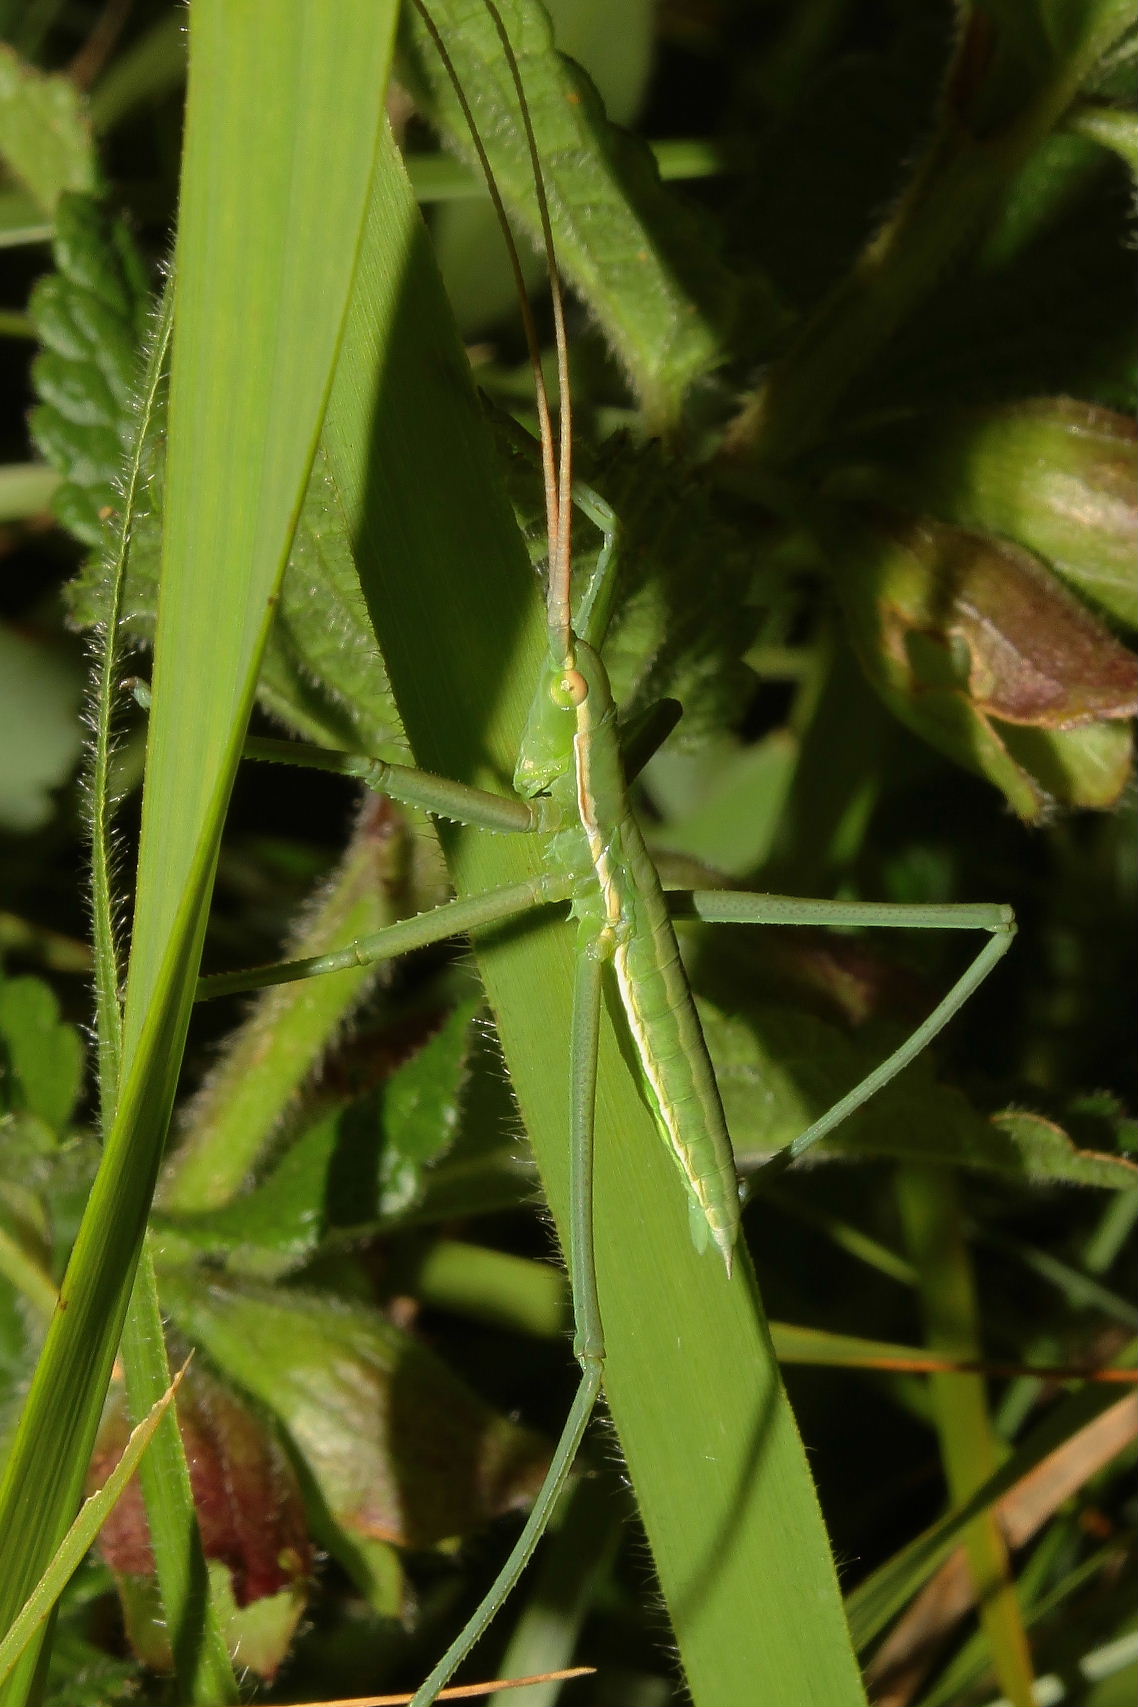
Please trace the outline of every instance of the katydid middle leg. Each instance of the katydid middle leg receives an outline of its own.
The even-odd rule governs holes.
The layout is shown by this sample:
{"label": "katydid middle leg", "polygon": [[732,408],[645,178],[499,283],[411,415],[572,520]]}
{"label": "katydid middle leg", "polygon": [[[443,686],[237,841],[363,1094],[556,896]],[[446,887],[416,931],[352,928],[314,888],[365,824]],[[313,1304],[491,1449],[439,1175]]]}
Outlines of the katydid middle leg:
{"label": "katydid middle leg", "polygon": [[[387,959],[514,918],[539,907],[568,899],[570,886],[558,874],[544,872],[525,882],[482,895],[457,898],[323,955],[203,977],[198,983],[196,1001],[298,980]],[[559,821],[548,800],[530,802],[474,788],[430,773],[360,755],[336,752],[299,742],[254,737],[246,743],[246,756],[263,762],[290,763],[357,779],[403,804],[415,806],[441,818],[497,833],[530,833],[554,829]]]}
{"label": "katydid middle leg", "polygon": [[582,1369],[578,1390],[551,1459],[549,1470],[513,1549],[484,1599],[414,1696],[410,1707],[429,1707],[513,1591],[544,1532],[569,1475],[602,1388],[605,1350],[593,1247],[593,1164],[597,1069],[604,951],[589,923],[579,927],[574,990],[570,1082],[570,1163],[571,1209],[569,1256],[574,1318],[574,1353]]}
{"label": "katydid middle leg", "polygon": [[911,1063],[952,1018],[1010,948],[1016,929],[1011,907],[995,903],[956,904],[850,903],[731,891],[670,892],[668,905],[674,919],[693,918],[709,923],[845,927],[854,926],[983,930],[991,937],[927,1018],[873,1071],[772,1159],[782,1165],[798,1158],[852,1114]]}
{"label": "katydid middle leg", "polygon": [[194,999],[199,1001],[308,978],[385,960],[530,913],[540,907],[568,899],[569,889],[565,880],[544,871],[528,880],[481,895],[454,899],[426,912],[392,924],[372,935],[325,954],[200,978]]}

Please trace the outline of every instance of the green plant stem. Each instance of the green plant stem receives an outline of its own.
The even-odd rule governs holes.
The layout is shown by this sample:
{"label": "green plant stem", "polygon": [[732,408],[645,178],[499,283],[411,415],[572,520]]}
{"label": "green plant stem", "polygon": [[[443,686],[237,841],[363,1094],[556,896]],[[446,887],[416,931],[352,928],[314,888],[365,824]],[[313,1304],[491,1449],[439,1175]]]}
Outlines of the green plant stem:
{"label": "green plant stem", "polygon": [[[949,1170],[909,1164],[898,1171],[898,1201],[912,1259],[915,1264],[930,1350],[973,1361],[980,1356],[978,1309],[954,1176]],[[968,1526],[964,1535],[981,1621],[987,1636],[999,1682],[1014,1707],[1033,1707],[1033,1668],[1004,1539],[994,1514],[989,1510]],[[944,1466],[952,1503],[961,1504],[998,1469],[1002,1449],[989,1416],[983,1377],[932,1375],[931,1388]]]}

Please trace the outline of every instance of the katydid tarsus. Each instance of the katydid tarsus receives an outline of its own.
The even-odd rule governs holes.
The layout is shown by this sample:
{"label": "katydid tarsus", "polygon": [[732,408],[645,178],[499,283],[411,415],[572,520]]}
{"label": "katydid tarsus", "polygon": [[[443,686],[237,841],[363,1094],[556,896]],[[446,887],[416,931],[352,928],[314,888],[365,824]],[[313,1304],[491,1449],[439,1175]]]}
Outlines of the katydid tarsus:
{"label": "katydid tarsus", "polygon": [[[871,1074],[779,1154],[784,1162],[802,1155],[905,1067],[943,1027],[1007,950],[1015,928],[1009,908],[1000,905],[942,906],[842,903],[730,891],[664,892],[629,799],[629,772],[643,762],[652,739],[641,734],[634,762],[622,751],[602,651],[615,592],[617,523],[597,497],[574,484],[571,463],[572,433],[564,314],[540,162],[516,62],[493,0],[485,0],[501,38],[532,160],[536,199],[549,264],[558,360],[560,422],[553,428],[532,319],[526,326],[536,378],[549,538],[547,601],[548,649],[515,768],[513,796],[501,796],[363,756],[326,754],[287,742],[251,742],[253,757],[305,763],[351,775],[397,800],[474,828],[542,837],[543,868],[532,880],[490,893],[455,900],[328,955],[202,980],[200,996],[219,995],[386,959],[450,937],[489,929],[541,907],[567,905],[578,929],[572,1036],[569,1140],[573,1189],[568,1252],[580,1386],[539,1495],[508,1559],[485,1599],[414,1697],[415,1707],[428,1707],[514,1587],[543,1532],[568,1475],[603,1386],[605,1345],[594,1263],[592,1165],[597,1046],[606,980],[610,982],[657,1127],[678,1168],[696,1246],[730,1269],[739,1225],[739,1196],[719,1091],[678,949],[672,919],[680,916],[712,923],[946,928],[985,931],[989,940],[927,1020]],[[579,585],[572,575],[572,510],[584,508],[605,539],[595,566]],[[468,110],[473,138],[496,202],[492,176]]]}

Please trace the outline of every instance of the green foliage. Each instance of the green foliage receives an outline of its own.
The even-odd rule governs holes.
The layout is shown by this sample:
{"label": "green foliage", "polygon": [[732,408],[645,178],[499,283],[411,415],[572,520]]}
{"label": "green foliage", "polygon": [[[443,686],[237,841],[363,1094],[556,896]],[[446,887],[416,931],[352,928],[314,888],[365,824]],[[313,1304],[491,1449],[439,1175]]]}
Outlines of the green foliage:
{"label": "green foliage", "polygon": [[55,272],[40,279],[28,304],[43,351],[34,364],[34,383],[42,401],[29,420],[36,447],[64,478],[53,499],[55,515],[66,528],[91,547],[105,543],[107,519],[115,509],[121,468],[135,437],[134,388],[137,376],[138,352],[149,295],[145,268],[124,223],[93,197],[69,193],[61,198],[56,214],[54,248]]}
{"label": "green foliage", "polygon": [[[757,1168],[831,1107],[907,1035],[894,1024],[865,1024],[852,1036],[815,1015],[761,1004],[741,990],[737,979],[719,986],[720,1001],[730,992],[735,996],[727,1013],[704,1000],[699,1008],[723,1094],[738,1163],[745,1170]],[[848,1159],[877,1157],[971,1168],[1021,1182],[1083,1184],[1125,1191],[1136,1187],[1135,1164],[1124,1157],[1079,1149],[1057,1125],[1033,1113],[1004,1110],[983,1118],[957,1088],[939,1084],[927,1059],[920,1060],[822,1142],[820,1154]]]}
{"label": "green foliage", "polygon": [[[977,532],[1013,539],[1047,561],[1093,603],[1131,629],[1138,627],[1138,599],[1130,573],[1138,458],[1138,437],[1130,420],[1069,399],[1035,401],[984,411],[945,411],[921,424],[882,430],[886,442],[867,469],[862,495],[909,510],[918,509]],[[858,471],[849,468],[840,477],[844,491],[858,496]]]}
{"label": "green foliage", "polygon": [[[686,390],[720,364],[728,331],[741,308],[737,281],[717,257],[710,227],[661,188],[649,152],[609,124],[593,84],[576,65],[556,54],[545,13],[530,4],[506,4],[501,11],[533,108],[540,116],[546,176],[551,197],[562,209],[559,258],[568,278],[597,315],[653,429],[664,430],[675,420]],[[431,10],[471,103],[506,203],[537,232],[529,157],[496,27],[488,13],[468,6],[443,4]],[[405,9],[403,43],[413,87],[461,157],[473,159],[469,137],[455,97],[427,33],[411,8]],[[780,323],[779,309],[757,281],[747,312],[762,316],[773,331]]]}
{"label": "green foliage", "polygon": [[[189,1460],[193,1496],[226,1644],[243,1665],[261,1677],[272,1677],[288,1652],[306,1603],[306,1582],[314,1563],[298,1478],[277,1436],[246,1403],[195,1360],[180,1372],[178,1396],[179,1425]],[[114,1572],[131,1646],[146,1664],[162,1672],[174,1669],[175,1659],[156,1563],[153,1503],[140,1478],[125,1491],[101,1529],[98,1549]],[[98,1484],[120,1456],[129,1431],[126,1395],[116,1385],[104,1413],[88,1479]]]}
{"label": "green foliage", "polygon": [[[82,628],[105,621],[114,592],[114,561],[107,553],[108,521],[120,507],[120,474],[125,448],[132,446],[138,426],[136,406],[137,354],[148,295],[138,253],[125,227],[96,200],[69,194],[60,202],[54,246],[55,271],[38,281],[29,306],[45,352],[35,362],[32,376],[41,401],[29,420],[37,447],[64,479],[52,498],[54,511],[65,528],[96,551],[67,591],[73,617]],[[317,458],[310,477],[258,691],[265,706],[307,739],[378,752],[400,751],[397,720],[360,598],[351,550],[334,486],[321,456]],[[145,425],[138,491],[134,500],[120,619],[123,638],[153,644],[164,505],[163,499],[168,379],[164,372]],[[309,620],[315,602],[326,619],[317,625]]]}
{"label": "green foliage", "polygon": [[51,215],[68,192],[90,193],[95,187],[97,168],[88,119],[79,93],[67,77],[43,74],[6,44],[0,45],[0,152],[10,173],[24,185],[38,209]]}
{"label": "green foliage", "polygon": [[0,1055],[5,1113],[32,1116],[58,1136],[66,1132],[80,1094],[82,1067],[82,1042],[75,1028],[61,1019],[58,1000],[49,985],[34,977],[21,977],[0,982]]}
{"label": "green foliage", "polygon": [[[327,1107],[309,1124],[305,1123],[255,1187],[215,1208],[187,1214],[186,1170],[175,1157],[165,1198],[183,1209],[164,1224],[192,1249],[222,1256],[234,1270],[268,1276],[285,1273],[312,1258],[328,1242],[356,1240],[419,1206],[433,1167],[452,1148],[459,1122],[475,1004],[470,1000],[458,1002],[431,1036],[428,1023],[425,1042],[413,1040],[418,1052],[389,1072],[379,1089]],[[202,1124],[201,1115],[182,1142],[216,1190],[218,1153],[226,1151],[228,1134]]]}
{"label": "green foliage", "polygon": [[419,1550],[464,1533],[533,1497],[549,1455],[540,1439],[493,1413],[424,1347],[371,1310],[293,1288],[273,1291],[250,1282],[220,1282],[204,1290],[196,1277],[169,1276],[166,1295],[180,1325],[218,1366],[277,1415],[337,1529]]}
{"label": "green foliage", "polygon": [[[905,1609],[963,1539],[986,1588],[984,1621],[948,1627],[915,1701],[1026,1699],[1025,1627],[1040,1674],[1098,1665],[1128,1618],[1107,1590],[1134,1547],[1113,1444],[1093,1447],[1120,1390],[1006,1372],[1132,1363],[1133,1310],[1119,1280],[1135,1212],[1128,948],[1137,880],[1130,807],[1135,477],[1127,91],[1134,36],[1117,0],[878,8],[874,27],[846,0],[664,21],[652,126],[712,130],[703,151],[728,169],[703,192],[663,186],[645,144],[606,119],[589,72],[558,58],[539,7],[512,0],[503,15],[520,56],[574,311],[578,469],[620,516],[620,595],[606,653],[624,718],[675,695],[685,717],[638,784],[642,817],[669,881],[902,901],[1011,900],[1022,933],[994,983],[926,1057],[826,1141],[814,1165],[775,1177],[763,1163],[895,1046],[957,973],[960,945],[921,935],[687,929],[683,940],[748,1192],[745,1229],[788,1379],[864,1656],[891,1628],[908,1657]],[[542,637],[511,507],[535,561],[544,553],[533,465],[513,418],[533,408],[511,327],[469,321],[489,408],[479,413],[393,160],[367,188],[378,70],[375,5],[348,9],[358,36],[300,64],[272,5],[246,38],[215,0],[195,0],[190,22],[214,43],[184,186],[175,367],[139,377],[148,263],[162,255],[181,43],[149,5],[94,85],[93,111],[145,174],[131,226],[103,195],[76,86],[3,50],[0,151],[19,189],[0,203],[0,229],[54,220],[54,269],[34,287],[33,441],[61,476],[54,514],[91,553],[64,594],[73,624],[156,654],[123,1081],[109,801],[134,787],[137,719],[113,756],[109,712],[132,665],[107,653],[100,706],[108,736],[93,774],[105,1164],[79,1233],[97,1156],[81,1075],[82,994],[18,970],[0,982],[0,1393],[9,1442],[69,1257],[67,1291],[10,1465],[46,1534],[75,1503],[159,1163],[216,861],[206,955],[214,968],[335,947],[437,903],[446,891],[432,831],[372,801],[326,876],[349,796],[299,773],[246,767],[218,860],[220,822],[249,702],[318,746],[417,761],[504,791]],[[109,1424],[107,1453],[165,1386],[157,1301],[202,1366],[200,1397],[182,1407],[191,1472],[167,1455],[104,1539],[138,1654],[178,1670],[180,1700],[234,1700],[202,1604],[245,1664],[269,1677],[290,1647],[289,1698],[417,1682],[499,1560],[480,1530],[530,1497],[563,1412],[565,1289],[529,1214],[539,1185],[564,1226],[566,1002],[572,952],[557,924],[499,932],[476,947],[491,1006],[448,955],[286,987],[194,1025]],[[610,1042],[603,1057],[597,1251],[611,1354],[608,1400],[696,1701],[859,1699],[813,1493],[746,1263],[731,1290],[698,1259],[626,1062]],[[541,1630],[535,1663],[614,1656],[596,1697],[673,1699],[641,1547],[611,1548],[625,1506],[596,1466],[562,1552],[554,1613],[537,1585],[518,1627]],[[42,827],[2,841],[4,951],[41,973],[76,955],[77,812],[39,789]],[[513,215],[533,233],[533,186],[498,40],[481,4],[435,7]],[[61,1702],[118,1702],[151,1685],[104,1649],[109,1571],[89,1564],[62,1600],[50,1687]],[[470,154],[451,94],[411,13],[402,37],[406,81],[451,148]],[[444,836],[453,883],[477,894],[529,858],[510,838]],[[1004,1551],[990,1513],[1028,1475],[1045,1513],[1032,1550]],[[47,1554],[18,1511],[6,1533],[0,1597],[19,1598]],[[34,568],[11,577],[16,620],[59,644]],[[75,48],[48,6],[13,39],[52,66]],[[485,300],[482,261],[440,232],[460,299]],[[903,1373],[905,1353],[997,1362],[1000,1375]],[[192,1544],[191,1481],[202,1513],[225,1481],[233,1524]],[[282,1573],[250,1592],[251,1562],[272,1553]],[[159,1544],[136,1569],[144,1503]],[[589,570],[598,536],[578,522],[578,568]],[[279,92],[263,134],[251,89]],[[161,1546],[191,1562],[179,1588]],[[34,1699],[26,1673],[2,1699]],[[316,1545],[336,1563],[309,1580]]]}

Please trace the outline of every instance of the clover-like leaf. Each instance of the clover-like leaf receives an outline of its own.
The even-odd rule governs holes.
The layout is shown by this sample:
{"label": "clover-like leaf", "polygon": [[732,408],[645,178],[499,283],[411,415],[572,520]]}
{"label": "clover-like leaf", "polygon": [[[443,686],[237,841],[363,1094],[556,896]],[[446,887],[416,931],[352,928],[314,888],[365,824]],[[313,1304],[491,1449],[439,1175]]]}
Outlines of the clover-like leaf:
{"label": "clover-like leaf", "polygon": [[312,1479],[332,1519],[348,1534],[422,1549],[476,1529],[501,1513],[525,1507],[539,1487],[550,1454],[541,1438],[496,1413],[430,1351],[372,1309],[313,1292],[202,1278],[186,1270],[165,1275],[162,1295],[180,1327],[235,1382],[273,1412]]}

